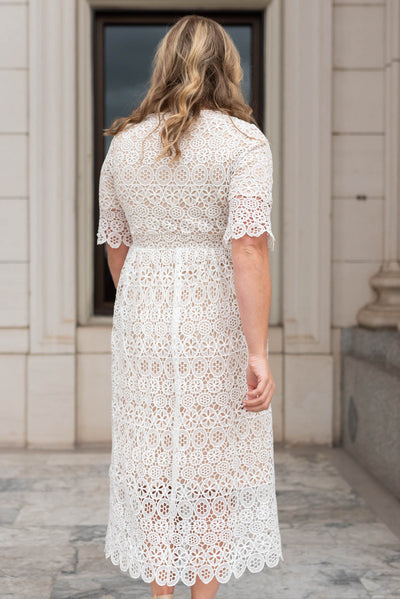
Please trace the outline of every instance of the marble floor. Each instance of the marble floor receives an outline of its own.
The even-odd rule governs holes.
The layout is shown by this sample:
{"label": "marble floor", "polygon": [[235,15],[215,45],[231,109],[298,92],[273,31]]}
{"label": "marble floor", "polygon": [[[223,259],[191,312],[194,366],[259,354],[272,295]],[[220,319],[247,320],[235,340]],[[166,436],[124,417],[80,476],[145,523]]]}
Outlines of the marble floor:
{"label": "marble floor", "polygon": [[[398,501],[363,470],[340,448],[283,446],[276,445],[275,452],[277,494],[284,558],[277,567],[253,574],[247,572],[239,579],[220,586],[217,599],[400,599],[400,509]],[[134,579],[104,558],[103,549],[107,515],[109,450],[42,451],[4,450],[0,451],[0,598],[22,599],[150,599],[149,585]],[[190,598],[190,589],[179,583],[175,591],[176,599]]]}

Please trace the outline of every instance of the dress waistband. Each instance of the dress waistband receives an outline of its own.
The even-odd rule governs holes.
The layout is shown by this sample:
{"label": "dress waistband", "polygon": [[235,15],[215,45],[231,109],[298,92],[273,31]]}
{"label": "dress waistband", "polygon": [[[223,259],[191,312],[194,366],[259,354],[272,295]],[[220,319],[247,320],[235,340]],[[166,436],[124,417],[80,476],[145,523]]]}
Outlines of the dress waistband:
{"label": "dress waistband", "polygon": [[222,245],[208,245],[204,244],[192,245],[187,245],[163,246],[159,245],[155,246],[151,245],[142,245],[134,244],[130,246],[129,251],[133,251],[134,250],[138,251],[159,252],[166,251],[174,253],[175,252],[196,252],[213,251],[222,253],[226,253],[229,251]]}
{"label": "dress waistband", "polygon": [[221,245],[192,245],[170,246],[162,246],[140,245],[134,244],[130,246],[127,256],[127,261],[132,261],[135,257],[154,262],[169,263],[183,260],[194,264],[205,261],[213,261],[217,260],[226,263],[231,262],[231,256],[229,251]]}

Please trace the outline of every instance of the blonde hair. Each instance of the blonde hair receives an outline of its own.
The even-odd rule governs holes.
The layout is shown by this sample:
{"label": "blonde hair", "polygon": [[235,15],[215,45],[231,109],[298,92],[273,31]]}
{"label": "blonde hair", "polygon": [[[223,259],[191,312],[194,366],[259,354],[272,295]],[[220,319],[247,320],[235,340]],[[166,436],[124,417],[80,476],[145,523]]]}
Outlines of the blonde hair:
{"label": "blonde hair", "polygon": [[175,149],[174,161],[180,157],[179,138],[199,115],[201,109],[218,110],[230,116],[234,116],[259,126],[252,115],[253,109],[245,102],[241,89],[240,83],[243,78],[239,52],[228,34],[222,26],[212,19],[197,15],[189,15],[181,18],[177,21],[158,44],[152,64],[153,69],[148,92],[141,104],[127,117],[117,118],[108,129],[104,129],[104,135],[115,135],[131,125],[139,123],[151,113],[158,114],[160,123],[161,112],[170,112],[161,131],[161,139],[164,147],[160,157],[165,154],[172,156]]}

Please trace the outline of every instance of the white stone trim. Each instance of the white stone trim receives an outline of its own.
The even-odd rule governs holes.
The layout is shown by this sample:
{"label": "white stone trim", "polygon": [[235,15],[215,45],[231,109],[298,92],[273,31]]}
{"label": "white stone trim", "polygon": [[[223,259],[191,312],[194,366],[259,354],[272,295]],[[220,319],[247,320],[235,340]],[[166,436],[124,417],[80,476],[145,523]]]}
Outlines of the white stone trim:
{"label": "white stone trim", "polygon": [[372,276],[369,282],[376,293],[376,299],[359,310],[356,316],[359,323],[370,328],[393,327],[400,329],[400,209],[399,205],[400,189],[400,3],[396,0],[386,0],[385,16],[386,22],[385,77],[385,185],[383,255],[383,262],[378,272]]}
{"label": "white stone trim", "polygon": [[[77,181],[77,215],[78,219],[77,228],[78,250],[79,260],[77,266],[78,300],[78,325],[89,324],[89,320],[93,319],[94,268],[93,249],[93,196],[94,192],[93,177],[94,150],[93,145],[93,96],[92,49],[91,2],[87,0],[79,0],[77,4],[77,34],[78,78],[77,109],[78,129],[77,138],[78,142]],[[109,323],[110,318],[106,318]]]}
{"label": "white stone trim", "polygon": [[270,252],[270,267],[272,286],[272,294],[270,316],[270,326],[277,325],[282,322],[282,305],[281,282],[282,272],[280,268],[283,244],[281,221],[282,207],[281,180],[282,126],[282,63],[283,59],[282,52],[282,0],[272,0],[266,7],[264,38],[265,36],[264,53],[265,75],[264,112],[265,132],[270,142],[273,155],[273,193],[272,228],[277,241],[274,252]]}
{"label": "white stone trim", "polygon": [[283,74],[284,84],[283,175],[284,194],[282,242],[283,248],[283,299],[284,353],[308,353],[331,354],[331,142],[332,14],[332,2],[325,0],[292,0],[284,3],[284,53]]}
{"label": "white stone trim", "polygon": [[73,353],[75,349],[75,295],[76,287],[75,264],[75,181],[76,174],[75,155],[76,108],[75,83],[75,1],[31,0],[29,6],[29,167],[30,227],[30,353]]}
{"label": "white stone trim", "polygon": [[387,266],[391,261],[400,261],[400,207],[399,203],[400,193],[400,3],[396,0],[387,0],[386,11],[386,46],[385,77],[386,91],[385,116],[386,121],[385,132],[385,220],[384,243],[384,260]]}

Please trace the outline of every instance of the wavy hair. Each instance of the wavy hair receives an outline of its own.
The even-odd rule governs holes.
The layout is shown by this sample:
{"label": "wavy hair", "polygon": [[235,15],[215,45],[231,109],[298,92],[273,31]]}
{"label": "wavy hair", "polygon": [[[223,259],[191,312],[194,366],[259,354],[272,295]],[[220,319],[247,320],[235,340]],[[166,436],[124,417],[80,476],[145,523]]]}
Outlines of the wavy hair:
{"label": "wavy hair", "polygon": [[161,114],[168,112],[169,116],[165,118],[161,134],[163,149],[160,155],[174,156],[172,162],[179,159],[181,152],[179,148],[179,139],[197,117],[202,109],[218,110],[224,113],[258,125],[252,114],[253,110],[245,101],[241,89],[241,81],[243,77],[239,53],[231,38],[222,26],[212,19],[197,15],[188,15],[179,19],[159,42],[152,63],[152,72],[149,90],[140,105],[127,117],[117,118],[108,129],[103,130],[104,135],[115,135],[131,125],[139,123],[150,114],[158,114],[160,123]]}

